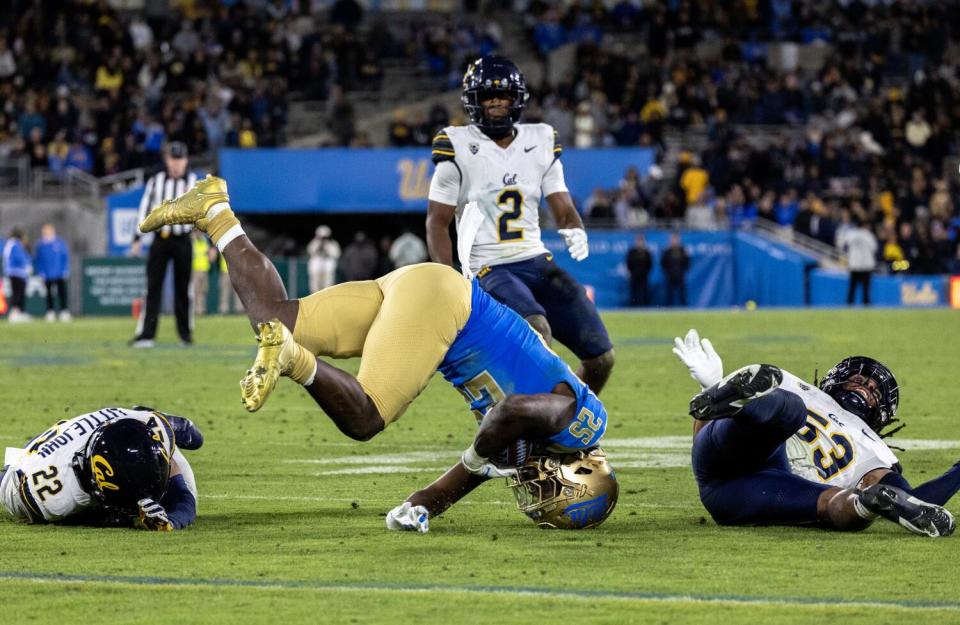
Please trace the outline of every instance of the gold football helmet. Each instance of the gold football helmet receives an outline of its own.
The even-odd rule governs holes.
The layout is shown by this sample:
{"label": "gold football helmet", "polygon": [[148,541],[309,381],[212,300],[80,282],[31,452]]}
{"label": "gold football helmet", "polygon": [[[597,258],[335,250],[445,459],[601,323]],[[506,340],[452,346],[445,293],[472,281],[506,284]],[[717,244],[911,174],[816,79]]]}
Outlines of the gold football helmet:
{"label": "gold football helmet", "polygon": [[584,529],[599,526],[612,512],[617,502],[619,487],[613,470],[607,461],[605,453],[599,448],[561,455],[531,456],[519,470],[517,476],[510,478],[510,484],[520,510],[542,528],[567,529]]}

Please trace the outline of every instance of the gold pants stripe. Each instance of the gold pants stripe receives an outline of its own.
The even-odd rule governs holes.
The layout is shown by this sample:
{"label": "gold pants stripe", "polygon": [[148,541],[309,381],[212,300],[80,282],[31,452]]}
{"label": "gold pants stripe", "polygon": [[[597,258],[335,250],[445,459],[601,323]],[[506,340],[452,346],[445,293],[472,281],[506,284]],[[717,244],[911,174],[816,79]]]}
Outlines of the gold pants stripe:
{"label": "gold pants stripe", "polygon": [[337,358],[362,356],[357,378],[387,424],[399,418],[414,399],[424,390],[458,333],[466,324],[471,312],[471,283],[447,265],[424,263],[398,269],[377,280],[346,283],[328,288],[301,299],[297,320],[293,334],[295,340],[316,355]]}

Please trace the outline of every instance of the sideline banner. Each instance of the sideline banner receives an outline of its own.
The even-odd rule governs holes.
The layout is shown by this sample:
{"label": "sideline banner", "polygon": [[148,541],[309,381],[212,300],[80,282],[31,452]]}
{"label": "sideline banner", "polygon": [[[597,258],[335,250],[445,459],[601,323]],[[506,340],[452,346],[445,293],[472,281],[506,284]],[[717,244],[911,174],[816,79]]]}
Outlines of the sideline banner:
{"label": "sideline banner", "polygon": [[[362,213],[425,212],[430,181],[433,171],[429,148],[357,149],[341,148],[303,149],[281,148],[277,149],[222,149],[219,153],[220,173],[230,184],[231,205],[239,213],[324,213],[339,212]],[[565,149],[562,158],[566,182],[578,206],[597,188],[615,189],[628,168],[634,165],[643,175],[654,161],[653,149],[645,148],[609,148],[599,149]]]}

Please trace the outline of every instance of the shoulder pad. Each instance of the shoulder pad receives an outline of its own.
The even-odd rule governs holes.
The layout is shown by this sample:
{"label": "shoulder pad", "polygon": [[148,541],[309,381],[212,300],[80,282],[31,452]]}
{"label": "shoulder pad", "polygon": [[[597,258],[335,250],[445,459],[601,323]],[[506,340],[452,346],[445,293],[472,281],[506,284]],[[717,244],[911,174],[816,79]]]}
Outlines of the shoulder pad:
{"label": "shoulder pad", "polygon": [[432,143],[432,160],[435,165],[444,161],[451,161],[455,159],[455,153],[453,144],[448,134],[445,128],[435,136]]}
{"label": "shoulder pad", "polygon": [[553,138],[554,142],[553,149],[554,158],[558,158],[562,155],[563,147],[560,141],[558,132],[555,130],[553,130]]}

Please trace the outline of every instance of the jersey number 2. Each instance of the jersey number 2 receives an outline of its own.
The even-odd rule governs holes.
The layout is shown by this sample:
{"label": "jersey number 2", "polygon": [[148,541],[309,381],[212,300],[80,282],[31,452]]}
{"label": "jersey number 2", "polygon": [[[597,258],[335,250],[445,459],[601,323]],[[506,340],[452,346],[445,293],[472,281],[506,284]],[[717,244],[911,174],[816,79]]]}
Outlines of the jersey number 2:
{"label": "jersey number 2", "polygon": [[509,222],[520,218],[522,212],[523,202],[523,197],[519,190],[514,188],[509,188],[502,191],[497,198],[497,205],[504,211],[501,215],[498,222],[498,232],[500,241],[523,240],[523,230],[511,230]]}

